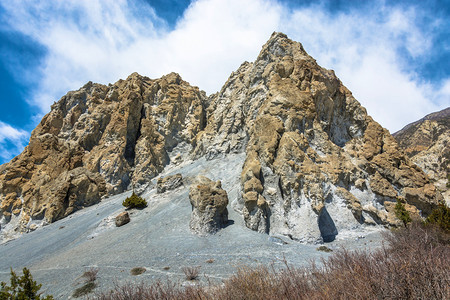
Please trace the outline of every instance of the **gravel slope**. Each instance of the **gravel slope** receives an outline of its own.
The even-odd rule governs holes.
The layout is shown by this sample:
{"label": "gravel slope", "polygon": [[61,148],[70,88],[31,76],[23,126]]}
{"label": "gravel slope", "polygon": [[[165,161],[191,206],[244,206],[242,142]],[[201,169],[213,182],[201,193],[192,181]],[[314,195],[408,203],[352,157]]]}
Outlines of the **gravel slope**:
{"label": "gravel slope", "polygon": [[[182,173],[186,184],[176,190],[156,195],[156,189],[149,188],[143,195],[149,205],[144,210],[130,210],[131,222],[119,228],[115,227],[113,217],[124,210],[120,203],[131,193],[128,192],[108,198],[96,205],[75,213],[71,216],[16,239],[0,245],[0,280],[9,282],[9,267],[17,271],[25,267],[30,268],[33,276],[38,282],[43,284],[42,290],[55,296],[56,299],[67,299],[82,282],[81,275],[91,266],[99,269],[96,291],[113,287],[113,282],[153,281],[159,279],[169,279],[185,285],[184,274],[181,268],[185,266],[200,266],[201,282],[207,279],[220,281],[234,273],[237,267],[271,263],[282,266],[284,257],[291,265],[300,266],[329,254],[317,251],[317,245],[305,245],[280,237],[272,237],[249,230],[244,225],[242,217],[236,211],[229,207],[229,225],[214,235],[206,237],[199,237],[190,233],[189,226],[191,207],[188,197],[189,183],[194,176],[201,174],[215,180],[222,180],[222,186],[227,191],[231,204],[236,200],[239,192],[239,177],[245,155],[239,154],[209,161],[202,159],[192,162],[186,162],[179,166],[169,166],[161,176],[177,173]],[[340,233],[335,241],[326,245],[334,250],[343,247],[349,249],[373,249],[380,246],[382,240],[379,228],[369,227],[362,227],[350,233]],[[144,267],[148,270],[140,276],[130,276],[130,270],[134,267]],[[212,263],[205,262],[212,259]]]}

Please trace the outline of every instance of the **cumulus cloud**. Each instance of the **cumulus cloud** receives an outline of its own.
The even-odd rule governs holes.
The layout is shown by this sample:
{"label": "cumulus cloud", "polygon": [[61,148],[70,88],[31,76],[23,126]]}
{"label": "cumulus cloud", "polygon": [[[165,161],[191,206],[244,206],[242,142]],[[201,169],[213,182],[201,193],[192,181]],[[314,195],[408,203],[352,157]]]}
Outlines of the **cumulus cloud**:
{"label": "cumulus cloud", "polygon": [[39,77],[38,87],[30,102],[39,106],[42,112],[47,112],[50,105],[69,90],[77,89],[89,80],[106,84],[127,76],[136,71],[144,75],[156,78],[173,71],[180,73],[184,79],[210,93],[217,91],[231,73],[244,61],[253,61],[263,45],[273,31],[282,31],[295,40],[302,42],[308,52],[324,67],[334,69],[343,82],[376,120],[392,131],[396,131],[406,124],[449,104],[448,99],[450,82],[437,86],[430,83],[423,83],[405,64],[401,53],[414,58],[419,58],[427,53],[432,46],[431,40],[415,21],[419,12],[413,9],[387,8],[383,1],[376,2],[369,8],[334,13],[326,9],[324,3],[294,8],[278,2],[265,0],[248,0],[243,4],[241,0],[200,0],[192,2],[174,28],[169,28],[167,24],[157,16],[152,8],[144,2],[94,0],[39,1],[24,0],[19,2],[6,2],[2,4],[9,16],[7,20],[11,28],[29,36],[48,50],[40,70],[33,70],[29,76]]}
{"label": "cumulus cloud", "polygon": [[15,155],[23,150],[27,142],[29,137],[29,133],[23,130],[15,128],[10,125],[0,121],[0,158],[5,161],[11,159]]}
{"label": "cumulus cloud", "polygon": [[302,41],[306,49],[322,66],[333,69],[344,84],[352,91],[354,95],[367,109],[374,119],[393,132],[431,112],[444,108],[450,104],[449,97],[445,97],[446,91],[446,86],[433,85],[422,81],[412,69],[408,69],[407,62],[402,56],[418,57],[428,55],[432,46],[430,33],[424,32],[420,26],[413,21],[417,19],[417,11],[412,9],[402,10],[398,8],[387,8],[380,2],[378,6],[371,7],[364,10],[354,10],[334,14],[320,7],[320,5],[302,9],[294,12],[285,27],[288,33],[296,40]]}

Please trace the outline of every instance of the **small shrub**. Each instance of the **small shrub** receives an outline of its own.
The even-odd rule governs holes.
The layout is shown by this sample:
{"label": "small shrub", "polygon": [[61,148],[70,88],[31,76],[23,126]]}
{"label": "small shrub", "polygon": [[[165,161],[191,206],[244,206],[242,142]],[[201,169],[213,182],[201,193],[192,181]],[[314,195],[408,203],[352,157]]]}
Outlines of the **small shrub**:
{"label": "small shrub", "polygon": [[90,268],[89,270],[85,271],[82,277],[86,278],[86,282],[94,282],[97,278],[97,274],[99,270],[98,268]]}
{"label": "small shrub", "polygon": [[215,263],[213,262],[216,260],[213,259],[207,259],[205,262],[209,264]]}
{"label": "small shrub", "polygon": [[450,231],[450,208],[448,207],[444,204],[439,204],[437,208],[433,209],[432,213],[428,216],[426,220],[426,224],[434,224],[438,226],[445,231]]}
{"label": "small shrub", "polygon": [[89,282],[87,282],[82,286],[76,289],[72,295],[72,297],[77,298],[84,296],[92,292],[96,287],[97,286],[95,282],[91,281]]}
{"label": "small shrub", "polygon": [[135,275],[135,276],[143,274],[145,271],[146,273],[146,268],[142,267],[134,267],[136,268],[132,268],[130,272],[132,274],[130,275]]}
{"label": "small shrub", "polygon": [[184,272],[185,276],[186,279],[191,281],[197,279],[199,275],[199,272],[200,266],[196,266],[194,267],[183,267],[182,270]]}
{"label": "small shrub", "polygon": [[133,192],[131,196],[126,198],[123,202],[122,205],[127,208],[144,208],[147,206],[147,202],[141,197],[137,195]]}
{"label": "small shrub", "polygon": [[51,295],[41,298],[41,293],[38,293],[42,285],[33,280],[32,276],[30,272],[27,268],[23,268],[23,276],[19,278],[11,268],[10,274],[11,274],[10,280],[11,286],[9,286],[4,282],[0,283],[0,300],[18,299],[22,299],[51,300],[55,299]]}
{"label": "small shrub", "polygon": [[409,213],[406,209],[404,205],[401,201],[397,200],[397,203],[395,207],[395,214],[398,219],[402,221],[405,226],[412,221],[412,220]]}
{"label": "small shrub", "polygon": [[326,246],[322,246],[324,245],[320,246],[316,249],[318,251],[327,252],[331,252],[334,251]]}

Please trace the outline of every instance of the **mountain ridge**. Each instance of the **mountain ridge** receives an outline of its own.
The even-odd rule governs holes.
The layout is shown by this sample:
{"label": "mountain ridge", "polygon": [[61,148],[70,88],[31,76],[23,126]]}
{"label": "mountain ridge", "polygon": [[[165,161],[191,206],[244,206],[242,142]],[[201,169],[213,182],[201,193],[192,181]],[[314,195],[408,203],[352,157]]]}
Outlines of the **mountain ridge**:
{"label": "mountain ridge", "polygon": [[408,211],[415,216],[426,215],[443,199],[425,174],[404,155],[389,132],[373,120],[332,71],[321,68],[313,58],[307,54],[302,45],[289,39],[283,33],[273,33],[254,62],[245,62],[231,75],[220,91],[207,97],[198,87],[192,87],[175,72],[154,80],[134,73],[124,80],[108,85],[88,83],[79,90],[70,92],[59,100],[32,133],[29,144],[22,154],[0,167],[0,187],[2,236],[9,231],[28,231],[66,216],[82,207],[99,202],[102,197],[123,192],[133,186],[139,192],[152,188],[149,182],[167,166],[202,157],[226,159],[230,153],[247,153],[242,169],[239,196],[230,201],[233,208],[242,214],[247,227],[260,232],[285,235],[302,242],[334,239],[340,230],[352,227],[371,225],[400,226],[400,222],[395,216],[394,207],[397,200],[404,202]]}

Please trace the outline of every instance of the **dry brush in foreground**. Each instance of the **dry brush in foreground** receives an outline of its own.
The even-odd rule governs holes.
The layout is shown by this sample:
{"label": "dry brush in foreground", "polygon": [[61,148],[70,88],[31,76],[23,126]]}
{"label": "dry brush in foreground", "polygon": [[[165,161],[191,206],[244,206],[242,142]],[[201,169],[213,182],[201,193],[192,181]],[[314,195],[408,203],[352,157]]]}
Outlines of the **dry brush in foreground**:
{"label": "dry brush in foreground", "polygon": [[111,292],[97,295],[97,299],[108,300],[135,299],[275,299],[438,299],[450,299],[450,273],[448,268],[450,253],[450,233],[437,227],[414,224],[386,235],[387,245],[382,249],[371,253],[359,252],[339,251],[327,259],[323,259],[320,266],[314,264],[306,268],[294,268],[287,265],[282,271],[262,266],[255,268],[243,268],[221,285],[198,286],[183,288],[179,288],[176,284],[168,282],[158,282],[151,285],[146,284],[118,286]]}

